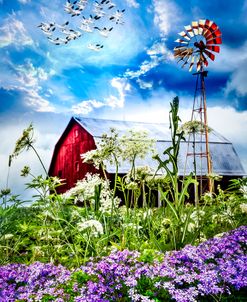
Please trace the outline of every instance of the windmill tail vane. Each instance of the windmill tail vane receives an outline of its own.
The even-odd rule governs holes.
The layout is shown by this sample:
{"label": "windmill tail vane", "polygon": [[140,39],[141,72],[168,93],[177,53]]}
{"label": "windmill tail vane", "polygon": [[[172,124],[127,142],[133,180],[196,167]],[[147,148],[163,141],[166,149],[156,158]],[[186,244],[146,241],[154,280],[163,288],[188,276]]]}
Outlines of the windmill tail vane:
{"label": "windmill tail vane", "polygon": [[185,30],[179,33],[178,32],[179,38],[175,42],[180,44],[174,48],[174,57],[179,61],[177,62],[182,62],[182,67],[188,66],[189,71],[192,71],[194,67],[199,72],[204,66],[208,67],[208,59],[214,62],[215,58],[215,53],[219,53],[220,49],[219,44],[222,44],[222,40],[221,38],[222,34],[219,28],[214,21],[206,20],[193,21],[190,25],[184,27]]}

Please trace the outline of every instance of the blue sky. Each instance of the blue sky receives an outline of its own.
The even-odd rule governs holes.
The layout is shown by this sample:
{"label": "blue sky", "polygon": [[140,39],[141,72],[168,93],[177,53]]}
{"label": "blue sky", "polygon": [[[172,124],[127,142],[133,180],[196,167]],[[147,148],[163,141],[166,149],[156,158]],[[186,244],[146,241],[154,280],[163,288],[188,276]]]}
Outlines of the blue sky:
{"label": "blue sky", "polygon": [[[222,32],[223,45],[214,62],[209,62],[206,84],[209,125],[228,139],[232,141],[247,171],[247,84],[247,17],[247,0],[223,1],[217,0],[213,1],[131,0],[113,1],[117,6],[107,11],[108,15],[96,22],[95,26],[113,28],[107,38],[101,36],[97,28],[91,33],[82,32],[82,37],[63,45],[53,45],[37,26],[42,22],[62,24],[69,20],[69,28],[77,30],[83,16],[72,17],[63,10],[66,1],[24,0],[0,0],[0,134],[1,146],[0,150],[1,172],[0,185],[4,187],[8,154],[12,152],[15,141],[20,135],[23,128],[33,122],[36,132],[36,146],[48,167],[54,146],[72,115],[80,115],[88,117],[154,122],[168,122],[169,103],[177,94],[180,99],[180,114],[184,123],[190,119],[195,85],[195,79],[187,69],[181,69],[173,57],[174,42],[185,25],[200,19],[209,19],[215,21]],[[10,178],[10,185],[14,187],[17,193],[21,193],[22,184],[16,180],[16,174],[26,162],[27,156],[22,155],[16,162]],[[116,24],[108,18],[118,10],[124,10],[122,24]],[[40,169],[32,154],[28,153],[28,162],[35,172],[40,173]],[[87,18],[92,12],[94,1],[89,0],[88,5],[83,13]],[[88,44],[97,44],[104,45],[100,51],[94,51],[88,48]]]}

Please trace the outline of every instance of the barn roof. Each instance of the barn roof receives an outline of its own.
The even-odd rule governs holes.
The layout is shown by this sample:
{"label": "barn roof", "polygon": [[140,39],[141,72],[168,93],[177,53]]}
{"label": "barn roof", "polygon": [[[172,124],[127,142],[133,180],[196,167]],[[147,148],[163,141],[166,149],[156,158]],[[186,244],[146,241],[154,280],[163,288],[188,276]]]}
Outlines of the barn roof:
{"label": "barn roof", "polygon": [[[89,118],[73,117],[72,120],[74,120],[89,133],[93,136],[97,146],[103,134],[110,134],[110,129],[115,128],[120,135],[131,129],[136,131],[143,130],[147,131],[150,138],[155,139],[157,152],[162,159],[164,150],[171,146],[171,136],[169,126],[168,124],[135,122],[114,120],[97,119]],[[213,172],[225,176],[242,176],[246,175],[239,158],[231,142],[212,129],[209,134],[209,145],[213,166]],[[188,136],[187,141],[181,142],[178,162],[179,172],[180,175],[188,174],[194,170],[193,165],[193,156],[188,156],[186,167],[186,171],[184,170],[186,157],[187,152],[191,153],[191,148],[188,151]],[[157,161],[152,159],[151,155],[144,160],[137,159],[136,166],[148,166],[155,170],[157,167]],[[206,158],[197,157],[196,162],[198,174],[202,173],[203,175],[207,174],[207,167]],[[202,151],[205,146],[200,134],[195,137],[197,152]],[[126,162],[120,164],[119,173],[127,173],[130,169],[130,164]],[[115,166],[107,164],[106,168],[109,173],[115,173]]]}

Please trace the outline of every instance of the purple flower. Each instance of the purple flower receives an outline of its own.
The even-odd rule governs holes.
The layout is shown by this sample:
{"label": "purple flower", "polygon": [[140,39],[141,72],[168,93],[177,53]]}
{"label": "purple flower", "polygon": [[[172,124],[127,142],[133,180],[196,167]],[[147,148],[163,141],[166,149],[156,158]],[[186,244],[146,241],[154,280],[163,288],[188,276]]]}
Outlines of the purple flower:
{"label": "purple flower", "polygon": [[[164,254],[162,261],[149,264],[139,261],[140,253],[126,250],[113,252],[108,256],[93,259],[85,265],[72,272],[60,265],[56,266],[52,264],[36,262],[30,265],[16,264],[11,264],[0,267],[0,302],[13,302],[17,300],[28,301],[44,301],[50,298],[57,302],[67,301],[84,302],[111,302],[126,298],[129,301],[154,301],[155,297],[162,300],[165,294],[165,301],[171,300],[179,302],[191,302],[200,300],[200,297],[208,297],[231,293],[232,288],[236,291],[247,288],[247,254],[247,227],[243,226],[226,234],[220,238],[213,238],[195,247],[189,245],[179,251],[175,251]],[[76,274],[83,278],[75,278]]]}

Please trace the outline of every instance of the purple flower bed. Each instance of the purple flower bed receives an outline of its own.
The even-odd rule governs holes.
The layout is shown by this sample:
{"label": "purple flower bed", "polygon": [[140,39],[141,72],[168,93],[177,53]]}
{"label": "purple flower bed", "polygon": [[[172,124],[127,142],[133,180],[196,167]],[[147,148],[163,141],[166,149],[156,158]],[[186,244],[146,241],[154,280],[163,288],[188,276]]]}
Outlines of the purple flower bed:
{"label": "purple flower bed", "polygon": [[[247,227],[243,226],[226,234],[220,238],[213,238],[201,244],[197,247],[187,246],[180,251],[169,252],[164,255],[162,261],[155,261],[148,263],[140,262],[140,253],[126,250],[112,252],[109,256],[93,260],[78,269],[71,271],[62,266],[56,266],[52,264],[45,264],[37,262],[30,265],[11,264],[0,267],[0,302],[25,301],[54,301],[59,302],[66,301],[89,302],[132,301],[176,301],[180,302],[205,301],[211,301],[222,295],[230,297],[247,289]],[[231,301],[244,301],[235,299]]]}

